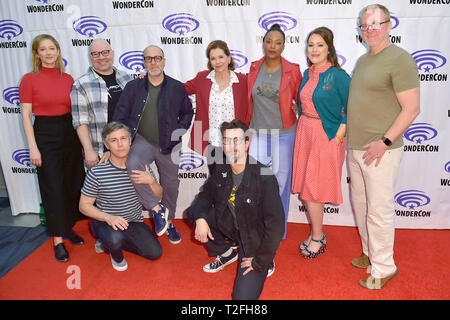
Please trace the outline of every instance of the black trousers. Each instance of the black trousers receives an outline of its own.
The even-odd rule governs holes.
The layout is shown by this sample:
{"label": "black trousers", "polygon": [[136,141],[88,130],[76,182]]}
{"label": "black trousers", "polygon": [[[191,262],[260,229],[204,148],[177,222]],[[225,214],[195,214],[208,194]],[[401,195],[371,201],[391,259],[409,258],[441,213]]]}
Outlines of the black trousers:
{"label": "black trousers", "polygon": [[[209,256],[216,256],[225,253],[231,246],[228,242],[228,240],[234,240],[238,242],[239,248],[239,258],[237,268],[237,275],[235,279],[232,295],[232,300],[257,300],[261,294],[264,287],[264,284],[267,277],[268,269],[261,272],[253,270],[244,276],[243,273],[247,270],[240,267],[243,258],[246,257],[241,240],[237,229],[234,233],[233,239],[228,239],[217,227],[217,216],[213,207],[211,207],[207,215],[206,220],[213,236],[214,240],[209,240],[205,243]],[[195,227],[195,221],[193,221],[193,217],[188,214],[187,217],[191,222]]]}
{"label": "black trousers", "polygon": [[72,125],[72,118],[70,113],[60,116],[39,116],[35,117],[34,128],[35,137],[37,145],[41,154],[42,162],[42,166],[37,168],[39,187],[46,218],[47,232],[50,236],[62,236],[67,235],[74,225],[76,221],[86,217],[79,212],[79,203],[81,188],[83,184],[85,174],[81,149],[81,145],[75,130]]}

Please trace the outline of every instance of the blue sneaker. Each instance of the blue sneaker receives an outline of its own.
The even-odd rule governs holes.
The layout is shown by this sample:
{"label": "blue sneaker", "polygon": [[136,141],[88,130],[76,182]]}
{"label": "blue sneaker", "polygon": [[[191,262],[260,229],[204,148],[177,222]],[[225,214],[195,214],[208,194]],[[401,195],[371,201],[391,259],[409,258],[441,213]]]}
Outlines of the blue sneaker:
{"label": "blue sneaker", "polygon": [[151,211],[155,226],[155,231],[158,236],[159,236],[163,235],[166,231],[168,227],[168,219],[167,221],[168,215],[168,209],[164,207],[164,206],[160,204],[161,209],[157,212],[153,210]]}
{"label": "blue sneaker", "polygon": [[177,230],[176,230],[175,226],[171,223],[168,228],[166,232],[166,234],[169,238],[169,241],[173,244],[177,244],[181,242],[181,236]]}

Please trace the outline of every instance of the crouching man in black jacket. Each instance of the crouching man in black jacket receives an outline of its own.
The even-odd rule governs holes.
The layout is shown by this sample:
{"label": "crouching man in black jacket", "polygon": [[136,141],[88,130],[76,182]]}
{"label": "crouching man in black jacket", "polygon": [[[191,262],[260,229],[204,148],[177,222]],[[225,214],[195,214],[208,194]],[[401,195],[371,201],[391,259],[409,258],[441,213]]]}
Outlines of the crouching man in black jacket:
{"label": "crouching man in black jacket", "polygon": [[284,233],[284,214],[277,181],[275,177],[270,170],[248,155],[249,143],[249,138],[246,134],[248,128],[240,119],[222,123],[221,130],[223,141],[223,149],[227,159],[227,164],[218,164],[215,170],[205,183],[200,192],[187,211],[188,218],[195,225],[195,238],[206,245],[210,256],[217,256],[215,261],[204,266],[204,272],[216,272],[222,270],[224,266],[237,260],[238,256],[229,240],[239,245],[239,263],[237,276],[235,280],[232,298],[239,300],[254,300],[258,299],[262,291],[269,270],[274,268],[273,260]]}

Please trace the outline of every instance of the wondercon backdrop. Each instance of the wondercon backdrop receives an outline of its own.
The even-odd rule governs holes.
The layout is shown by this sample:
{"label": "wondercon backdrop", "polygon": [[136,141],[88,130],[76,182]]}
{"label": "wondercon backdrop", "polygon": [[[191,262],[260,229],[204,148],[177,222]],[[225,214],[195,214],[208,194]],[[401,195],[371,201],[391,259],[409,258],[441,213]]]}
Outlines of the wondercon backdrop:
{"label": "wondercon backdrop", "polygon": [[[374,2],[362,0],[185,0],[122,1],[114,0],[1,0],[0,5],[0,158],[10,199],[13,216],[25,212],[39,212],[40,197],[35,167],[31,164],[21,121],[18,88],[22,76],[31,70],[31,47],[33,38],[42,33],[49,33],[59,41],[67,71],[75,79],[86,72],[89,65],[88,46],[94,38],[103,38],[110,42],[115,52],[115,67],[132,74],[143,71],[142,50],[151,43],[164,48],[166,59],[165,73],[183,82],[191,79],[200,71],[206,69],[207,61],[205,51],[210,40],[221,39],[227,42],[237,65],[236,72],[248,73],[251,62],[262,57],[262,37],[273,23],[279,23],[286,32],[285,58],[300,65],[302,73],[306,68],[305,40],[308,33],[316,27],[326,26],[334,31],[336,48],[341,65],[350,75],[359,56],[366,52],[357,27],[357,17],[363,7]],[[404,135],[404,152],[395,195],[396,226],[402,228],[450,228],[450,150],[450,104],[449,100],[450,46],[448,34],[450,27],[450,0],[407,0],[381,1],[391,11],[393,28],[390,41],[407,50],[417,62],[421,86],[421,113]],[[179,172],[181,182],[176,217],[181,218],[207,176],[207,167],[203,158],[186,147],[187,133],[183,138],[183,146]],[[324,224],[354,226],[355,222],[349,198],[348,171],[344,163],[342,182],[344,202],[341,206],[325,205]],[[305,223],[307,219],[304,207],[295,195],[291,195],[289,221]]]}

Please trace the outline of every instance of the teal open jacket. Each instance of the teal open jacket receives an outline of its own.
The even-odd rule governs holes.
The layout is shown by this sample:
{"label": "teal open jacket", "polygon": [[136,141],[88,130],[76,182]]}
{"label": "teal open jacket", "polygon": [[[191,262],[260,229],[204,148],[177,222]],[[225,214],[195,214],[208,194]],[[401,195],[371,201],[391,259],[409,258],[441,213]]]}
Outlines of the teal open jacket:
{"label": "teal open jacket", "polygon": [[[344,71],[333,66],[324,72],[319,74],[319,81],[317,86],[313,93],[313,97],[312,97],[315,108],[321,119],[324,130],[330,140],[334,138],[341,123],[346,123],[347,115],[347,104],[351,77]],[[307,82],[309,78],[309,67],[304,73],[303,78],[298,93],[298,114],[301,115],[302,111],[300,97],[300,93],[303,87]]]}

